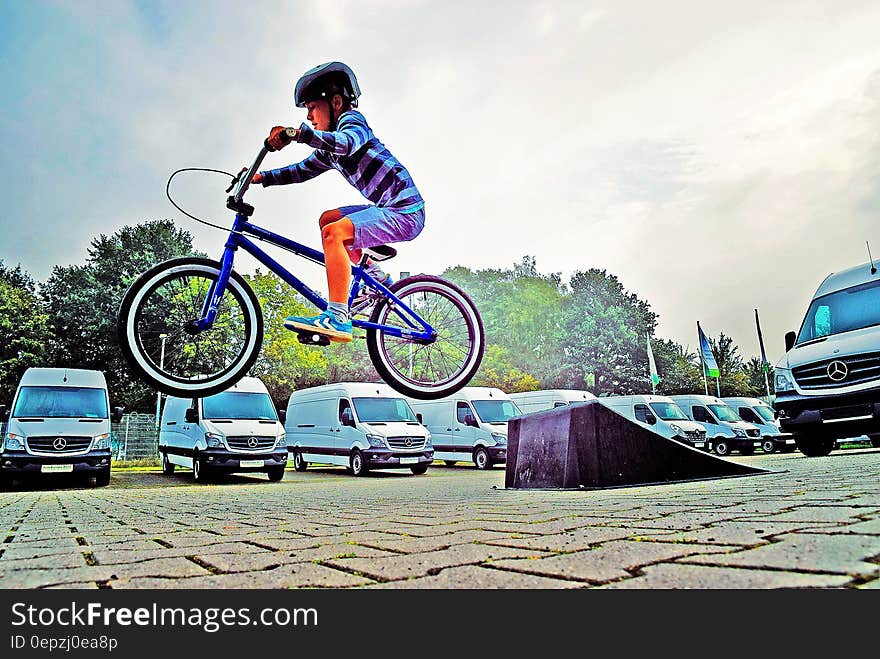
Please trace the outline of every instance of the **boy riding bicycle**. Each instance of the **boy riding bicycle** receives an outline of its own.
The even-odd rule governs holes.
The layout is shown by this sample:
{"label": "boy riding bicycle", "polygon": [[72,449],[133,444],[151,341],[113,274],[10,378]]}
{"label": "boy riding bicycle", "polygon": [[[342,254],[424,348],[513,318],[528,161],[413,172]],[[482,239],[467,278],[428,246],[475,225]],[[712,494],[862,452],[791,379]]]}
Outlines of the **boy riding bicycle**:
{"label": "boy riding bicycle", "polygon": [[[324,334],[334,341],[347,342],[352,340],[351,312],[348,303],[352,264],[362,263],[363,249],[390,243],[413,240],[424,227],[424,202],[408,171],[375,136],[357,107],[360,90],[352,69],[340,62],[330,62],[318,66],[305,73],[295,86],[295,106],[308,109],[307,119],[313,126],[303,123],[294,132],[292,140],[312,146],[316,150],[299,163],[255,174],[252,181],[267,186],[304,182],[332,168],[337,170],[372,204],[346,206],[326,211],[319,218],[328,281],[329,303],[325,311],[314,317],[287,317],[283,323],[287,329]],[[280,125],[270,131],[268,142],[273,149],[281,149],[291,141],[290,134]],[[363,263],[365,270],[377,281],[389,287],[393,280],[368,256]],[[362,288],[351,307],[363,310],[371,294]]]}

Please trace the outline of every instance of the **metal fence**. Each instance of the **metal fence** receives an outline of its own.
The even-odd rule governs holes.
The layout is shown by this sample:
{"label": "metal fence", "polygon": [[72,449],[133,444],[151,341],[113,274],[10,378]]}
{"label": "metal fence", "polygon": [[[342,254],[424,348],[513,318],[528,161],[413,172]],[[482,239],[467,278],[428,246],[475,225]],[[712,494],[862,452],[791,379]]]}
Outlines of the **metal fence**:
{"label": "metal fence", "polygon": [[158,456],[158,431],[156,427],[155,414],[131,413],[124,415],[121,422],[112,424],[112,460],[130,460],[154,458]]}

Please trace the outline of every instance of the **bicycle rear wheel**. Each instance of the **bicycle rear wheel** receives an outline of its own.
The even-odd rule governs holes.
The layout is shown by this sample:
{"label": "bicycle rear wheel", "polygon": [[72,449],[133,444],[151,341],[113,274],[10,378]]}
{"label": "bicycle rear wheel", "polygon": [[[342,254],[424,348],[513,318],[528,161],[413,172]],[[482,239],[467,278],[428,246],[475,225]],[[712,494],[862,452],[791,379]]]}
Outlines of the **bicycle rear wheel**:
{"label": "bicycle rear wheel", "polygon": [[[422,399],[437,399],[453,394],[467,384],[479,368],[485,348],[485,339],[482,321],[476,306],[460,288],[438,277],[423,275],[416,275],[392,284],[391,289],[398,298],[437,331],[437,339],[429,344],[394,336],[382,330],[367,329],[367,342],[369,355],[378,373],[390,386],[404,395]],[[393,302],[384,297],[375,308],[369,321],[393,327],[411,328]]]}
{"label": "bicycle rear wheel", "polygon": [[128,290],[121,303],[117,327],[121,349],[133,371],[150,386],[167,394],[179,397],[205,397],[227,389],[244,376],[256,360],[261,346],[263,334],[263,320],[258,299],[241,275],[232,272],[214,323],[210,329],[199,332],[192,331],[192,323],[200,318],[205,299],[220,274],[220,263],[203,258],[186,257],[167,261],[156,266],[139,277]]}

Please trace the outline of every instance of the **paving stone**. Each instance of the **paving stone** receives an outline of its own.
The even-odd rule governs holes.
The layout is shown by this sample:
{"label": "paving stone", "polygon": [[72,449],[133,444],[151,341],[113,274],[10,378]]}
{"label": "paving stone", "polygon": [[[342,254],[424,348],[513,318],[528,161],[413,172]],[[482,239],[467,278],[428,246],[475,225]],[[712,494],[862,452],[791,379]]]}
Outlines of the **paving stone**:
{"label": "paving stone", "polygon": [[[664,541],[751,546],[770,543],[773,536],[811,528],[803,522],[782,523],[758,521],[723,521],[714,523],[707,528],[656,535],[650,532],[643,535],[651,540]],[[826,524],[819,527],[811,527],[822,531],[837,532],[838,526],[834,524]]]}
{"label": "paving stone", "polygon": [[[93,555],[98,564],[108,565],[140,562],[149,559],[190,556],[200,552],[200,547],[178,547],[164,548],[159,546],[155,549],[145,550],[118,551],[96,548],[92,550]],[[267,550],[245,543],[220,543],[210,546],[211,551],[215,553],[249,554],[256,553],[265,553]]]}
{"label": "paving stone", "polygon": [[622,540],[609,542],[591,550],[536,559],[516,559],[498,560],[493,563],[498,567],[543,576],[558,577],[602,582],[626,577],[630,575],[629,570],[652,563],[699,553],[712,553],[734,549],[705,545],[696,545],[650,542],[635,542]]}
{"label": "paving stone", "polygon": [[156,589],[223,589],[244,588],[257,589],[280,588],[332,588],[361,586],[372,583],[370,579],[311,563],[303,563],[283,566],[270,570],[189,578],[134,578],[112,581],[109,585],[115,589],[145,588]]}
{"label": "paving stone", "polygon": [[324,546],[290,552],[288,551],[266,552],[251,554],[236,554],[203,552],[195,555],[198,560],[214,567],[223,572],[245,572],[266,569],[270,567],[284,564],[299,563],[358,557],[365,558],[394,556],[394,553],[354,545],[340,544],[329,544]]}
{"label": "paving stone", "polygon": [[580,551],[603,542],[625,538],[647,531],[620,527],[608,527],[592,526],[577,529],[564,533],[530,536],[525,535],[485,541],[486,544],[556,552],[567,552]]}
{"label": "paving stone", "polygon": [[585,587],[583,583],[522,574],[479,566],[463,566],[443,569],[438,575],[377,584],[366,587],[372,589],[499,589],[506,588],[529,589],[568,589]]}
{"label": "paving stone", "polygon": [[769,567],[792,570],[871,575],[880,573],[880,566],[865,561],[880,554],[880,538],[872,536],[805,534],[786,534],[779,537],[776,543],[734,553],[684,558],[681,562],[737,566]]}
{"label": "paving stone", "polygon": [[848,506],[815,506],[797,506],[792,510],[769,515],[749,515],[750,520],[759,516],[778,523],[791,521],[804,522],[825,522],[852,523],[858,515],[862,514],[866,511],[859,508]]}
{"label": "paving stone", "polygon": [[512,534],[478,530],[457,531],[446,535],[415,537],[402,537],[398,536],[393,539],[376,539],[366,543],[370,546],[395,552],[404,553],[418,553],[443,549],[456,545],[477,542],[491,544],[494,540],[501,544],[505,544],[504,539],[510,538]]}
{"label": "paving stone", "polygon": [[102,582],[123,577],[175,575],[186,576],[210,574],[209,572],[192,562],[182,558],[172,558],[170,559],[157,559],[136,563],[114,566],[97,566],[77,567],[61,570],[57,569],[19,570],[4,573],[0,571],[0,588],[35,588],[68,583],[89,582]]}
{"label": "paving stone", "polygon": [[728,589],[808,588],[842,587],[850,581],[849,576],[800,574],[792,572],[750,569],[736,569],[708,567],[665,563],[642,568],[642,575],[602,586],[606,589],[699,589],[718,588],[721,583]]}
{"label": "paving stone", "polygon": [[391,580],[425,576],[436,570],[448,567],[482,563],[512,557],[543,556],[545,553],[484,545],[471,544],[469,545],[457,545],[444,550],[379,558],[368,558],[335,559],[324,562],[328,565],[363,574],[377,580]]}
{"label": "paving stone", "polygon": [[7,556],[6,551],[0,559],[0,573],[18,570],[33,570],[44,569],[61,570],[88,565],[81,552],[68,550],[64,553],[59,553],[17,558]]}

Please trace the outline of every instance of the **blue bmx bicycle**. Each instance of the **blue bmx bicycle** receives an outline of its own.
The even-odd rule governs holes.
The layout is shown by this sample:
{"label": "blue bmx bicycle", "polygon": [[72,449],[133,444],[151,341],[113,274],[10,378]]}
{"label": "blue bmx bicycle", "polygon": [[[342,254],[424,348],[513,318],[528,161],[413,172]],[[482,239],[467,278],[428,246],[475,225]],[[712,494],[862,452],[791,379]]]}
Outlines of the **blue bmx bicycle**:
{"label": "blue bmx bicycle", "polygon": [[[220,261],[196,257],[176,258],[160,263],[141,275],[126,292],[119,310],[117,329],[123,355],[138,377],[159,391],[178,397],[204,397],[223,391],[247,374],[257,359],[263,339],[263,317],[259,301],[246,280],[233,269],[234,256],[239,248],[249,253],[319,309],[326,310],[327,302],[255,244],[252,237],[324,265],[323,253],[250,223],[254,208],[243,200],[246,190],[271,147],[266,142],[249,169],[233,182],[226,206],[236,214]],[[354,265],[349,305],[364,286],[371,303],[369,317],[353,318],[353,328],[364,330],[370,359],[382,379],[400,393],[416,398],[433,399],[450,395],[466,385],[478,369],[484,353],[485,339],[481,316],[471,299],[457,286],[436,276],[414,275],[386,286],[376,281],[359,265]],[[305,332],[297,336],[303,344],[328,345],[324,335]],[[382,246],[364,251],[381,261],[396,254],[392,247]]]}

